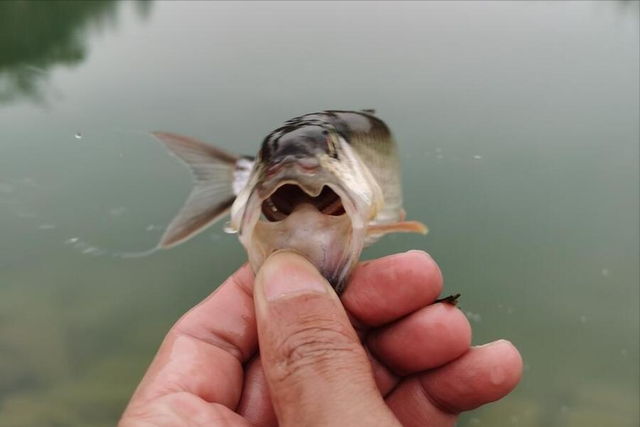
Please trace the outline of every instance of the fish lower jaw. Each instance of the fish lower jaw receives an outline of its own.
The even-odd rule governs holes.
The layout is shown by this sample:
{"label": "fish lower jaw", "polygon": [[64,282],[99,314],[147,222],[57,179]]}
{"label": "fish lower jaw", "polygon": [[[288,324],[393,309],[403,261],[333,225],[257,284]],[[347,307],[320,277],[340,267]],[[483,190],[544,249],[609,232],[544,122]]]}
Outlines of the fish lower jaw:
{"label": "fish lower jaw", "polygon": [[245,236],[245,246],[247,250],[252,268],[257,271],[269,255],[277,251],[284,250],[291,250],[302,254],[308,258],[330,282],[336,282],[347,275],[355,260],[359,257],[362,244],[354,245],[361,248],[354,253],[354,247],[352,221],[346,213],[338,216],[327,215],[322,213],[313,204],[303,203],[296,206],[292,212],[285,218],[276,222],[258,221],[249,236]]}

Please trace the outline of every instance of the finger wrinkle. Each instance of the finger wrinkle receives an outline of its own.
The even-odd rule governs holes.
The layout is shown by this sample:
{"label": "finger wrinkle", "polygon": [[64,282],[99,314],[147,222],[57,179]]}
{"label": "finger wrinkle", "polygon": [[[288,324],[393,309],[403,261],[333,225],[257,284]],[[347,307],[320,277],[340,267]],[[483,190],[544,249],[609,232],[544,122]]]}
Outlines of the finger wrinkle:
{"label": "finger wrinkle", "polygon": [[[247,337],[252,335],[250,331],[253,322],[252,315],[253,307],[252,274],[249,268],[245,265],[234,273],[228,280],[219,287],[208,297],[185,314],[176,324],[170,333],[179,336],[184,336],[218,348],[227,351],[243,364],[253,356],[257,342],[247,348]],[[212,301],[217,297],[224,299],[233,294],[234,287],[240,291],[235,298],[234,304],[230,305],[219,304]],[[245,324],[237,323],[233,324],[221,320],[238,317]],[[239,308],[241,304],[245,307],[245,314],[238,313],[234,307]],[[211,322],[216,317],[222,319],[218,322]]]}
{"label": "finger wrinkle", "polygon": [[347,311],[347,315],[351,324],[358,335],[360,338],[362,342],[366,336],[366,334],[370,328],[359,319],[353,314]]}
{"label": "finger wrinkle", "polygon": [[358,353],[361,347],[359,341],[355,340],[351,333],[345,331],[341,324],[333,319],[329,319],[320,323],[316,321],[299,329],[281,341],[277,347],[282,357],[282,366],[291,371],[309,365],[317,365],[319,361],[329,358],[338,357],[344,358]]}
{"label": "finger wrinkle", "polygon": [[187,330],[176,330],[175,332],[176,338],[183,337],[190,339],[203,344],[215,347],[231,355],[242,365],[247,358],[238,345],[233,342],[230,338],[222,336],[225,335],[214,331],[209,331],[201,336],[192,333]]}
{"label": "finger wrinkle", "polygon": [[167,338],[163,346],[165,350],[156,357],[136,394],[135,399],[141,402],[147,402],[175,392],[187,392],[198,396],[208,402],[216,402],[221,403],[228,407],[235,407],[239,398],[239,389],[242,379],[242,366],[233,354],[217,346],[213,346],[196,337],[172,332]]}
{"label": "finger wrinkle", "polygon": [[262,365],[261,360],[259,356],[255,356],[248,364],[245,368],[245,377],[240,402],[237,407],[236,412],[249,422],[253,427],[277,427],[277,421],[272,402],[271,397],[266,378]]}
{"label": "finger wrinkle", "polygon": [[457,415],[463,410],[449,403],[446,403],[429,392],[425,384],[425,380],[423,379],[416,378],[417,385],[419,390],[428,402],[434,407],[441,412],[446,414]]}
{"label": "finger wrinkle", "polygon": [[391,393],[400,382],[400,378],[394,374],[392,370],[372,354],[370,350],[366,347],[364,347],[373,371],[376,384],[382,396],[385,397]]}
{"label": "finger wrinkle", "polygon": [[253,299],[253,289],[254,277],[252,272],[247,263],[245,263],[241,268],[234,272],[230,278],[233,285],[237,287],[247,296],[251,299]]}

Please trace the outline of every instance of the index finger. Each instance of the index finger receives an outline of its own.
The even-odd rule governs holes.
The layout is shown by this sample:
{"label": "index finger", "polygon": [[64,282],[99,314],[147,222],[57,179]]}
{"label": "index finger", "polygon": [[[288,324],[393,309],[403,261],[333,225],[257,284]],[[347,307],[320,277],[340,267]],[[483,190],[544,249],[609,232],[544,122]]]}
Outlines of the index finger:
{"label": "index finger", "polygon": [[352,274],[350,283],[341,299],[348,312],[366,327],[376,327],[394,321],[434,302],[442,291],[442,275],[439,268],[435,262],[425,251],[410,251],[405,253],[393,255],[359,264]]}
{"label": "index finger", "polygon": [[207,298],[184,315],[174,326],[167,335],[132,399],[130,406],[142,404],[166,395],[179,392],[189,392],[209,402],[214,402],[235,409],[239,401],[243,382],[243,364],[248,361],[257,350],[257,335],[253,299],[253,275],[248,265],[244,265]]}

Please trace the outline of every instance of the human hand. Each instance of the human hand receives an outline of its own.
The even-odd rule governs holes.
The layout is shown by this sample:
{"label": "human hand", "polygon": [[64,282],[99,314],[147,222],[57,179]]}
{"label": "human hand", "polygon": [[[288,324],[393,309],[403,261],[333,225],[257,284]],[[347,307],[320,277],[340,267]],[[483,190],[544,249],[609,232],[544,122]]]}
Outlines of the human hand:
{"label": "human hand", "polygon": [[302,257],[286,252],[275,254],[267,260],[255,279],[247,266],[242,267],[210,296],[182,317],[169,332],[119,423],[119,427],[204,425],[213,426],[279,426],[421,426],[436,427],[453,426],[459,413],[501,398],[511,391],[520,379],[522,367],[520,355],[510,343],[501,341],[478,347],[470,347],[471,331],[469,323],[460,310],[448,304],[433,303],[441,292],[442,278],[436,263],[425,253],[413,251],[360,264],[354,271],[350,284],[340,300],[314,267]]}

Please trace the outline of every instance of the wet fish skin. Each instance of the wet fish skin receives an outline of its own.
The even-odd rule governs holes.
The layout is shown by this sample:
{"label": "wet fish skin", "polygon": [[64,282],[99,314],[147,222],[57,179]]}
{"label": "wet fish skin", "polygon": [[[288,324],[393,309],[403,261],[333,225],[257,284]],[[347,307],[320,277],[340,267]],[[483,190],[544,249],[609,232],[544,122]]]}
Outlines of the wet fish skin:
{"label": "wet fish skin", "polygon": [[357,261],[364,246],[391,232],[413,232],[426,233],[426,227],[420,223],[404,221],[399,162],[396,143],[386,125],[370,111],[328,110],[291,119],[265,137],[256,158],[234,156],[195,140],[168,133],[154,133],[167,147],[191,168],[196,178],[196,185],[183,209],[170,225],[160,243],[160,247],[168,247],[184,241],[213,223],[230,210],[231,216],[230,229],[239,233],[239,239],[247,251],[251,266],[255,272],[272,252],[283,249],[295,250],[308,257],[339,292],[345,289],[351,271]]}

